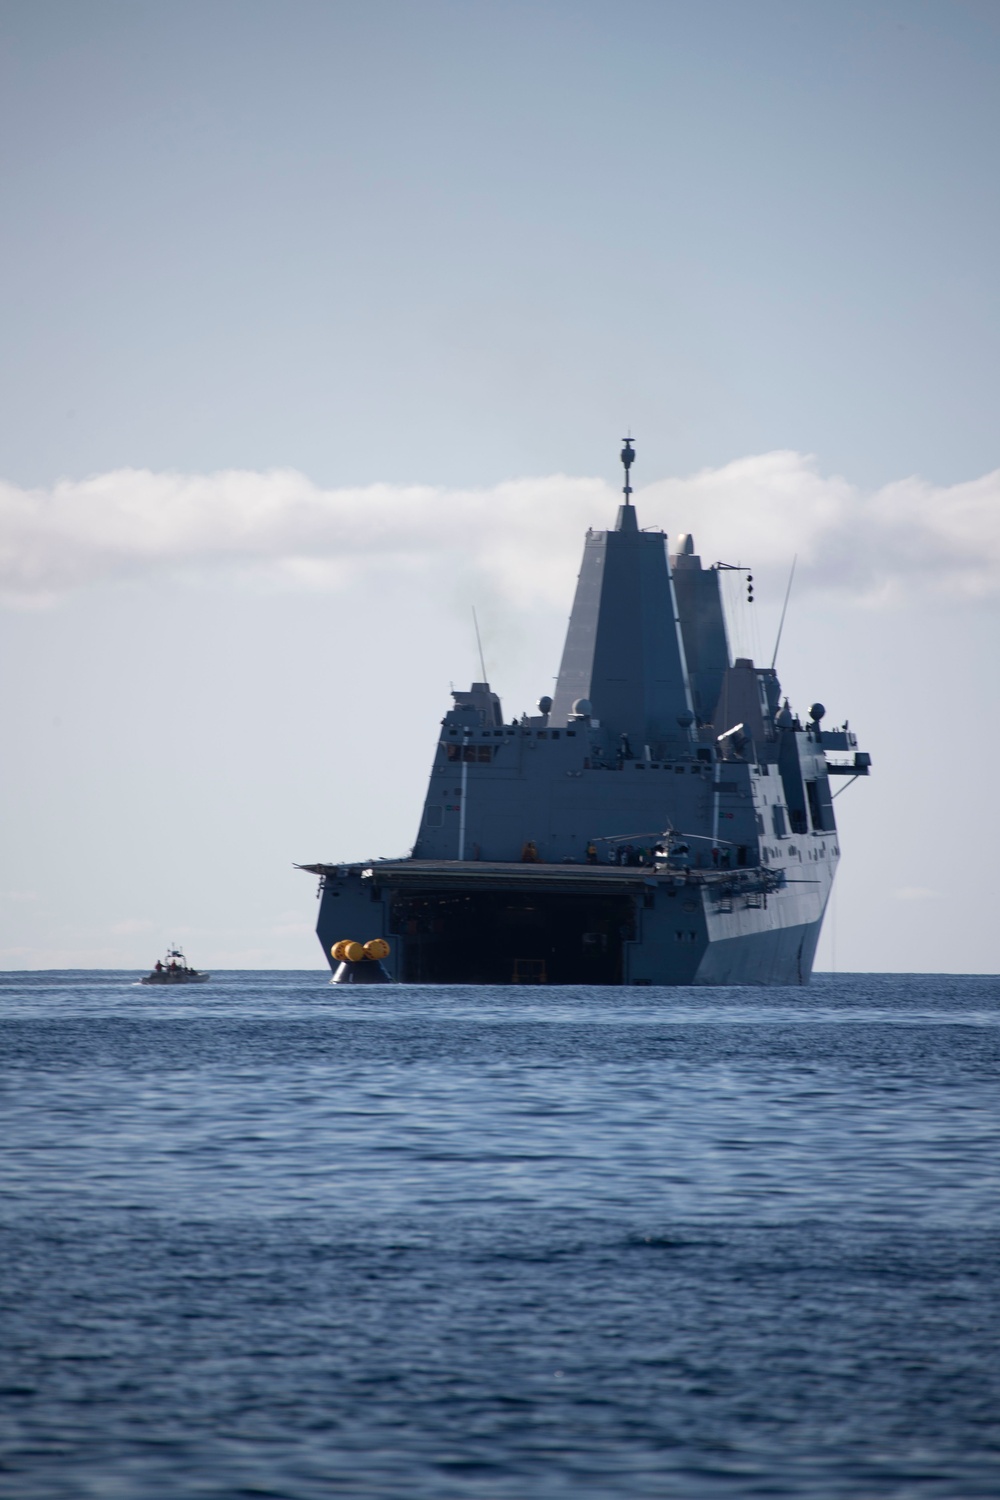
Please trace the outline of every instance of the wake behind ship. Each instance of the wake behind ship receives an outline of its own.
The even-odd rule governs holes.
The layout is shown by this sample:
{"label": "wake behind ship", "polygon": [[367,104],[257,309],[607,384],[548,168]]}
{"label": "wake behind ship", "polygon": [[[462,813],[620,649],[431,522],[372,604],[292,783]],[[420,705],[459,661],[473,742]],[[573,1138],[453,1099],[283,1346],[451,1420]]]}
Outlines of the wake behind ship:
{"label": "wake behind ship", "polygon": [[452,694],[453,704],[443,718],[416,843],[408,859],[301,865],[322,878],[317,936],[330,963],[332,945],[349,936],[387,939],[391,977],[412,984],[801,984],[808,981],[840,852],[830,778],[867,776],[871,762],[847,728],[825,730],[823,705],[814,703],[804,724],[783,699],[776,671],[730,655],[720,587],[720,563],[705,568],[688,535],[670,553],[665,532],[639,529],[629,478],[635,449],[625,440],[623,498],[613,530],[588,533],[554,698],[540,698],[536,715],[505,724],[500,699],[484,681]]}

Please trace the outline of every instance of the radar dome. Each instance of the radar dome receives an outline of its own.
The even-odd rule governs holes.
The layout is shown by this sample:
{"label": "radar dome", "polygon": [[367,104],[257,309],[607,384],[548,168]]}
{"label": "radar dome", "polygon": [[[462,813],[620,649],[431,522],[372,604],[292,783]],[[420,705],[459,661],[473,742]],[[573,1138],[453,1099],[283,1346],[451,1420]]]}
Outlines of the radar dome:
{"label": "radar dome", "polygon": [[811,705],[810,710],[810,714],[815,723],[819,723],[826,713],[825,706],[820,702],[816,702]]}
{"label": "radar dome", "polygon": [[544,695],[537,701],[537,707],[542,714],[548,714],[551,710],[553,701],[550,696]]}
{"label": "radar dome", "polygon": [[782,707],[775,716],[775,721],[778,727],[783,729],[792,727],[794,720],[786,697]]}
{"label": "radar dome", "polygon": [[593,714],[592,702],[584,697],[575,701],[573,705],[572,712],[574,716],[579,716],[588,717]]}

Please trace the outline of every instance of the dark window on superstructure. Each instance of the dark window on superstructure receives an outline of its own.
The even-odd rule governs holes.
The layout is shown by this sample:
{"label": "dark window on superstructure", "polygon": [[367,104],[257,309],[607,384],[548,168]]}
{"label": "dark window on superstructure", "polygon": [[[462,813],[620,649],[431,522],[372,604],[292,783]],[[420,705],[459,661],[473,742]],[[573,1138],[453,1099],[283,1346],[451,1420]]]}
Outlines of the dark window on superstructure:
{"label": "dark window on superstructure", "polygon": [[772,809],[772,816],[773,830],[776,837],[783,838],[786,834],[787,830],[784,810],[781,806],[775,805]]}
{"label": "dark window on superstructure", "polygon": [[447,757],[450,762],[461,760],[461,745],[448,743],[446,746]]}
{"label": "dark window on superstructure", "polygon": [[492,752],[492,747],[488,745],[481,745],[477,747],[477,760],[481,763],[487,763],[491,760]]}
{"label": "dark window on superstructure", "polygon": [[825,776],[822,780],[806,780],[806,787],[810,816],[814,830],[821,832],[832,832],[836,827],[828,781]]}

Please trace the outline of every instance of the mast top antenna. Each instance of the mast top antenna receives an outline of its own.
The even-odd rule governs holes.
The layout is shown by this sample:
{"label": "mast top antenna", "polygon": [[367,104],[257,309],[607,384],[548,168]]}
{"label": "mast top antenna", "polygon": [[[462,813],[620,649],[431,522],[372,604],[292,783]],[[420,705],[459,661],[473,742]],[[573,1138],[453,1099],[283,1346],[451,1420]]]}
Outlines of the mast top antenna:
{"label": "mast top antenna", "polygon": [[626,505],[631,505],[632,488],[630,484],[630,468],[635,456],[635,452],[630,435],[623,440],[624,446],[621,452],[621,460],[625,473],[625,483],[623,489]]}

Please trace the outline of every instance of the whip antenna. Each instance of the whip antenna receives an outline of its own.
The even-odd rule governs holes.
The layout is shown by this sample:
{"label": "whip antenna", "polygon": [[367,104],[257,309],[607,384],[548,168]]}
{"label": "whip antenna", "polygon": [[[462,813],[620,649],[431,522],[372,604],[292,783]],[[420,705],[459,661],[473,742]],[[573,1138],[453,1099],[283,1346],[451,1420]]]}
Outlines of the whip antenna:
{"label": "whip antenna", "polygon": [[793,558],[778,629],[776,641],[771,663],[771,670],[774,670],[784,624],[797,561],[797,552]]}
{"label": "whip antenna", "polygon": [[472,610],[476,638],[482,674],[482,681],[487,684],[488,681],[476,610],[473,605]]}

